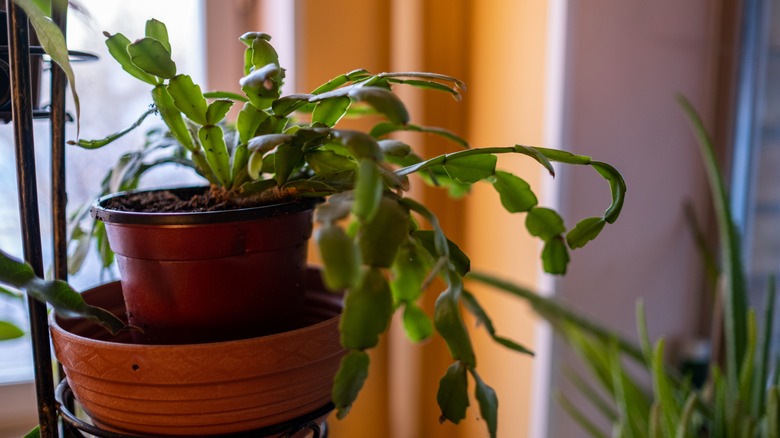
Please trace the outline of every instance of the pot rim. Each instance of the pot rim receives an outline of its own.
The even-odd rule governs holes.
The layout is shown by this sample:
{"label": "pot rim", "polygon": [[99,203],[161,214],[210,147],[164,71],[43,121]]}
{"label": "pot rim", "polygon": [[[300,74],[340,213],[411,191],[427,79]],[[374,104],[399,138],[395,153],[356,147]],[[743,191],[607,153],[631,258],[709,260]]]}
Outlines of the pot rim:
{"label": "pot rim", "polygon": [[258,206],[254,207],[215,211],[183,212],[142,212],[113,210],[105,207],[106,203],[112,199],[136,193],[163,191],[169,191],[180,194],[184,197],[195,195],[206,190],[209,186],[188,186],[180,187],[133,190],[115,193],[100,197],[93,204],[90,209],[91,216],[106,223],[123,224],[160,225],[191,225],[210,224],[245,221],[269,218],[293,214],[313,209],[319,203],[324,200],[320,197],[299,197],[283,202]]}
{"label": "pot rim", "polygon": [[[72,332],[59,324],[59,320],[64,317],[57,315],[55,311],[48,317],[50,330],[63,338],[67,338],[72,342],[87,345],[93,345],[116,350],[134,350],[143,349],[151,352],[174,351],[191,352],[196,351],[203,352],[207,355],[212,354],[218,354],[220,350],[234,346],[246,346],[252,344],[261,344],[275,341],[275,340],[304,335],[311,332],[317,332],[322,326],[339,324],[341,316],[341,310],[338,314],[305,326],[281,332],[249,338],[223,341],[183,344],[142,344],[123,342],[118,342],[102,339],[97,339]],[[119,287],[119,281],[113,281],[89,290],[112,286]]]}

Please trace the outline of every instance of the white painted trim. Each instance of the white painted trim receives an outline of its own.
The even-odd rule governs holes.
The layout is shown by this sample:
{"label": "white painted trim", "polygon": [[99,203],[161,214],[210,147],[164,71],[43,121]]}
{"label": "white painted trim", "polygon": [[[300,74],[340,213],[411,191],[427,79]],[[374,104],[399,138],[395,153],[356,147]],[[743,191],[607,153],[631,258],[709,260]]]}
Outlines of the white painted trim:
{"label": "white painted trim", "polygon": [[[565,79],[568,0],[551,0],[548,4],[547,48],[545,96],[544,141],[545,147],[561,149],[565,148],[563,137],[565,97]],[[545,438],[549,436],[551,403],[555,403],[552,396],[553,387],[554,333],[549,323],[542,320],[536,324],[534,372],[534,380],[532,389],[530,438]],[[541,194],[546,204],[556,209],[560,207],[559,184],[544,184]],[[554,294],[556,281],[553,276],[540,272],[538,288],[541,294],[548,296]]]}

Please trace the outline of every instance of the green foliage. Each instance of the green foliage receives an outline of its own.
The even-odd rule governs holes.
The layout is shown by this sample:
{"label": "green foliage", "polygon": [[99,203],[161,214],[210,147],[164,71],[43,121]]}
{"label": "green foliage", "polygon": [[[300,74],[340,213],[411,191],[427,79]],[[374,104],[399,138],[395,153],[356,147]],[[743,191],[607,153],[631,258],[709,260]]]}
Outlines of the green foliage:
{"label": "green foliage", "polygon": [[[595,390],[576,374],[570,376],[575,387],[612,425],[611,431],[601,431],[593,419],[587,417],[563,395],[559,400],[564,408],[591,437],[710,437],[714,438],[753,437],[771,438],[780,435],[780,415],[777,358],[769,354],[773,330],[776,287],[774,279],[769,279],[762,328],[757,326],[755,313],[746,307],[747,297],[737,232],[729,209],[729,201],[710,140],[701,120],[687,101],[680,97],[680,102],[693,126],[707,171],[719,229],[719,247],[723,268],[715,272],[725,286],[716,299],[722,303],[723,314],[713,309],[713,318],[723,318],[723,332],[712,333],[713,339],[725,338],[723,363],[716,357],[711,359],[707,380],[701,388],[696,388],[664,359],[665,342],[661,338],[651,345],[642,303],[637,305],[637,322],[640,345],[621,339],[617,334],[555,301],[488,275],[476,273],[469,277],[527,301],[559,331],[585,361],[593,381],[599,384],[601,391]],[[586,219],[567,235],[572,247],[595,236],[610,216],[609,209],[603,218]],[[707,253],[708,246],[697,226],[693,226],[694,236],[708,263],[708,275],[713,271],[715,258]],[[620,184],[608,167],[598,164],[597,169],[619,193]],[[648,381],[652,382],[649,389],[643,384]],[[528,228],[533,235],[537,226]]]}
{"label": "green foliage", "polygon": [[[68,284],[62,281],[47,281],[36,276],[31,265],[16,260],[4,252],[0,250],[0,284],[6,284],[18,289],[24,290],[31,296],[41,301],[49,303],[57,313],[65,317],[81,316],[94,320],[113,333],[125,328],[125,324],[110,312],[87,304],[78,292],[74,291]],[[4,328],[11,335],[12,327],[5,326],[0,329]]]}
{"label": "green foliage", "polygon": [[[491,183],[508,213],[527,214],[526,228],[546,244],[541,256],[545,270],[552,273],[565,273],[570,250],[582,246],[596,234],[565,240],[567,229],[559,215],[549,208],[539,207],[537,197],[523,179],[497,167],[503,154],[523,155],[537,162],[554,176],[553,162],[591,167],[608,180],[613,200],[598,221],[611,224],[622,209],[625,185],[621,176],[609,165],[562,151],[520,145],[472,149],[464,139],[447,129],[412,124],[406,107],[394,91],[399,85],[446,93],[459,100],[463,82],[437,73],[395,72],[375,74],[359,69],[337,76],[306,94],[281,95],[285,74],[267,33],[249,32],[238,39],[246,46],[240,93],[207,91],[176,68],[165,24],[149,19],[143,37],[134,41],[121,34],[104,33],[109,53],[130,76],[150,86],[152,106],[134,125],[102,139],[71,142],[89,150],[107,146],[138,126],[152,113],[159,115],[167,128],[150,132],[142,149],[122,156],[102,181],[100,194],[135,189],[144,173],[162,164],[176,164],[192,168],[211,185],[229,196],[270,203],[303,196],[326,198],[314,211],[319,228],[314,237],[324,264],[324,280],[329,289],[345,289],[344,310],[340,326],[342,342],[349,350],[334,384],[333,395],[340,416],[345,415],[356,398],[369,369],[365,350],[375,347],[396,310],[403,309],[402,322],[410,339],[418,342],[438,333],[444,338],[456,363],[443,379],[438,399],[445,419],[457,422],[466,414],[468,374],[473,377],[480,413],[493,437],[496,433],[497,394],[476,373],[476,357],[462,316],[464,302],[499,344],[522,353],[531,353],[516,342],[497,335],[485,310],[463,288],[463,278],[470,270],[470,258],[443,232],[433,211],[407,196],[410,186],[409,175],[418,174],[424,183],[442,188],[455,198],[467,194],[473,184]],[[103,266],[108,267],[113,261],[102,224],[92,222],[84,208],[74,215],[71,228],[73,270],[84,260],[90,236],[98,243]],[[426,159],[411,145],[386,137],[400,131],[439,136],[451,142],[458,151]],[[432,318],[418,303],[424,294],[434,288],[437,277],[445,284],[438,296]],[[365,132],[339,128],[344,119],[368,116],[376,124]],[[230,122],[230,108],[240,102],[236,122]]]}

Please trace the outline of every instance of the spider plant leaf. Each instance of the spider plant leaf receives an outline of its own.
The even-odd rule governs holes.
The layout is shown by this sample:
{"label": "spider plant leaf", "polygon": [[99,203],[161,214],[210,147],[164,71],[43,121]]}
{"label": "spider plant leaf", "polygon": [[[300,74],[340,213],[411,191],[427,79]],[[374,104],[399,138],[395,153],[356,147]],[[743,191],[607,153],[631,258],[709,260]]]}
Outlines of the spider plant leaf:
{"label": "spider plant leaf", "polygon": [[771,369],[771,353],[770,355],[774,326],[774,314],[776,295],[776,279],[774,275],[771,275],[768,280],[765,303],[764,304],[763,327],[758,361],[756,363],[756,377],[753,384],[753,415],[758,416],[764,407],[766,390],[770,385],[768,381],[769,370]]}
{"label": "spider plant leaf", "polygon": [[39,41],[44,50],[58,66],[62,69],[68,80],[73,98],[76,115],[77,127],[77,133],[80,126],[80,101],[76,89],[75,75],[70,64],[69,55],[66,40],[59,27],[51,20],[40,6],[40,4],[32,0],[13,0],[17,5],[23,9],[35,31]]}
{"label": "spider plant leaf", "polygon": [[585,414],[567,397],[563,393],[558,393],[556,399],[561,406],[584,431],[594,438],[608,438],[608,436],[600,430],[598,426]]}
{"label": "spider plant leaf", "polygon": [[337,418],[342,419],[348,414],[362,387],[368,375],[370,359],[367,353],[359,350],[350,350],[342,359],[337,373],[334,378],[332,393],[333,402],[337,410]]}
{"label": "spider plant leaf", "polygon": [[146,37],[132,43],[127,46],[127,51],[133,64],[146,73],[165,79],[172,79],[176,74],[176,66],[169,52],[159,40]]}
{"label": "spider plant leaf", "polygon": [[0,283],[6,284],[13,287],[25,290],[28,295],[42,302],[49,303],[59,315],[69,318],[74,317],[82,317],[90,319],[98,323],[113,333],[125,328],[125,324],[111,313],[103,309],[88,305],[78,292],[74,291],[68,284],[62,281],[48,281],[37,277],[30,265],[16,260],[9,255],[0,250]]}
{"label": "spider plant leaf", "polygon": [[653,385],[653,392],[661,407],[661,417],[664,436],[673,436],[676,430],[676,426],[680,421],[678,400],[675,398],[673,390],[665,372],[664,361],[664,347],[665,343],[663,339],[659,339],[654,348],[652,365]]}
{"label": "spider plant leaf", "polygon": [[510,339],[498,336],[492,322],[487,313],[477,301],[475,296],[466,290],[464,290],[462,296],[465,307],[475,318],[478,324],[483,325],[493,340],[499,344],[518,353],[531,355],[535,354],[531,350]]}
{"label": "spider plant leaf", "polygon": [[441,411],[441,422],[448,420],[456,424],[465,418],[466,410],[469,404],[468,387],[467,382],[468,378],[466,366],[460,361],[457,361],[449,367],[439,383],[439,388],[437,392],[437,401]]}
{"label": "spider plant leaf", "polygon": [[347,291],[344,301],[344,309],[339,326],[341,334],[341,342],[345,347],[353,349],[365,349],[375,347],[379,340],[379,335],[387,329],[394,310],[392,295],[387,281],[380,268],[371,267],[365,270],[359,283]]}

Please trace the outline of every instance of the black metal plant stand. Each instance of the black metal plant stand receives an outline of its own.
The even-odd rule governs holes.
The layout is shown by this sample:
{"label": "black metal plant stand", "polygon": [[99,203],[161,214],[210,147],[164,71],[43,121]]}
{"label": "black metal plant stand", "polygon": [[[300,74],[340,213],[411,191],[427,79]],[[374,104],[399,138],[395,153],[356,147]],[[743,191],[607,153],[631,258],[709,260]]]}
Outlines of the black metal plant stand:
{"label": "black metal plant stand", "polygon": [[[0,60],[5,55],[9,65],[11,114],[0,114],[0,120],[13,120],[15,145],[16,168],[19,196],[19,208],[22,230],[24,258],[40,278],[44,274],[36,181],[33,126],[33,118],[48,118],[51,124],[52,214],[54,269],[55,279],[67,280],[67,254],[65,168],[65,124],[68,118],[65,108],[67,78],[61,69],[52,62],[51,69],[51,101],[49,110],[36,108],[33,101],[33,87],[39,85],[31,83],[31,56],[42,56],[41,47],[31,47],[27,14],[12,0],[6,0],[8,48],[0,47]],[[141,438],[136,436],[118,434],[97,428],[74,415],[74,399],[66,380],[62,380],[56,390],[49,339],[47,309],[46,305],[28,297],[28,305],[41,438],[56,438],[61,436],[60,424],[63,437],[84,437],[83,431],[92,436],[108,438]],[[329,404],[310,413],[285,423],[231,436],[240,437],[292,436],[300,432],[309,431],[314,438],[328,437],[327,424],[318,420],[333,410],[333,405]],[[57,2],[52,3],[52,20],[65,32],[67,8],[57,8]],[[88,58],[92,55],[81,52],[70,52],[71,56],[77,58]]]}

